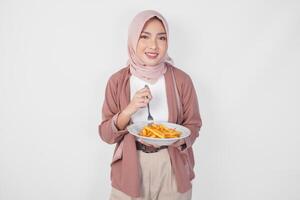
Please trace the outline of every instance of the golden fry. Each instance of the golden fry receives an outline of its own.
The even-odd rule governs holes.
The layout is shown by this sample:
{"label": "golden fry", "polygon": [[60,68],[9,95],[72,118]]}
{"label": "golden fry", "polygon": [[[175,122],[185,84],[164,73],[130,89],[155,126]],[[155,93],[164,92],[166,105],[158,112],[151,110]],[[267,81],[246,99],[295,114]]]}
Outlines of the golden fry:
{"label": "golden fry", "polygon": [[176,138],[180,137],[181,133],[181,132],[176,130],[172,128],[169,128],[162,124],[151,124],[146,126],[140,131],[140,135],[142,136],[154,138]]}

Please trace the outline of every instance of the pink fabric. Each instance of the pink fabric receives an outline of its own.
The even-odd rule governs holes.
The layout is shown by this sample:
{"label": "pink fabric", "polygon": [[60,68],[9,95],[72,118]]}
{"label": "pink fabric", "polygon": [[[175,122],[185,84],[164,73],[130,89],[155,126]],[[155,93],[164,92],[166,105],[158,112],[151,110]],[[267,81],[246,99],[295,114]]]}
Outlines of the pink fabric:
{"label": "pink fabric", "polygon": [[130,72],[139,78],[151,83],[157,81],[159,77],[163,75],[166,71],[165,62],[173,63],[171,58],[166,54],[156,66],[147,66],[136,54],[136,50],[140,35],[145,24],[149,19],[156,16],[161,20],[165,28],[167,35],[167,40],[168,42],[169,35],[168,26],[167,22],[161,14],[156,11],[152,10],[146,10],[141,12],[135,16],[131,23],[129,27],[128,36],[128,50],[129,58],[127,63],[130,67]]}
{"label": "pink fabric", "polygon": [[[111,76],[107,84],[104,103],[102,109],[102,120],[99,126],[99,134],[102,140],[110,144],[116,144],[113,160],[111,164],[111,176],[112,186],[121,191],[133,197],[139,197],[141,190],[141,174],[135,143],[135,139],[133,135],[129,134],[127,130],[117,130],[114,125],[114,121],[118,115],[130,102],[130,77],[131,75],[129,67],[127,66]],[[168,149],[172,165],[172,169],[175,175],[178,189],[178,191],[183,193],[187,191],[191,188],[191,181],[195,176],[193,169],[194,167],[194,156],[192,146],[199,135],[200,128],[202,125],[198,104],[197,97],[191,78],[185,73],[179,69],[167,63],[167,70],[165,74],[166,88],[169,116],[168,121],[174,123],[183,125],[191,130],[191,134],[186,140],[187,147],[181,151],[177,148],[169,146]],[[175,92],[176,87],[178,90],[182,106],[180,110],[177,108]],[[176,85],[174,85],[172,77],[171,70],[173,70],[176,80]]]}

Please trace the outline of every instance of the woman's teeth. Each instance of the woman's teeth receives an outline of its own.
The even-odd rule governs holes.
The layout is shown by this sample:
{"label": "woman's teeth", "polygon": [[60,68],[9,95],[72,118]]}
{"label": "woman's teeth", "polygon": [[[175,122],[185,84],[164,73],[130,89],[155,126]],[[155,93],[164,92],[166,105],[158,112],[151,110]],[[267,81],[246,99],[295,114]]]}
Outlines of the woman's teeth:
{"label": "woman's teeth", "polygon": [[158,53],[145,53],[147,56],[148,57],[151,59],[153,59],[157,57],[158,55]]}

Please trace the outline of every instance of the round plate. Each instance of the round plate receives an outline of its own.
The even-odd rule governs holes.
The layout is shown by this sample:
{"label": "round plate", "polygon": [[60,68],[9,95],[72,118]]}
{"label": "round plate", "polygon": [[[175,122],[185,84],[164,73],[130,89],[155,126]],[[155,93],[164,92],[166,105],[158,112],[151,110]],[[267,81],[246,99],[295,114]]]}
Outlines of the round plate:
{"label": "round plate", "polygon": [[148,123],[147,121],[140,121],[142,122],[137,122],[130,125],[127,128],[130,134],[134,135],[137,138],[135,139],[139,141],[141,140],[149,144],[155,145],[158,146],[166,145],[170,145],[177,141],[178,140],[188,137],[191,133],[189,129],[181,125],[168,122],[155,121],[152,123],[157,124],[162,124],[169,128],[174,128],[179,131],[181,132],[181,136],[178,138],[153,138],[144,136],[140,136],[139,133]]}

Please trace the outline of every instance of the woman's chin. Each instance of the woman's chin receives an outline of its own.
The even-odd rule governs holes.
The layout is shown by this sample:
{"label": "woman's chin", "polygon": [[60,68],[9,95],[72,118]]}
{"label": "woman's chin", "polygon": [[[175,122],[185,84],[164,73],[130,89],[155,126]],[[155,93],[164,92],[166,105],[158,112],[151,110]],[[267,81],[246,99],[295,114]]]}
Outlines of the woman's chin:
{"label": "woman's chin", "polygon": [[150,66],[154,66],[158,64],[160,60],[159,58],[155,59],[145,59],[143,60],[146,65]]}

